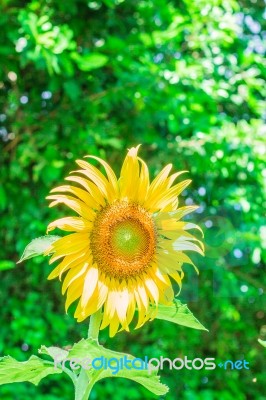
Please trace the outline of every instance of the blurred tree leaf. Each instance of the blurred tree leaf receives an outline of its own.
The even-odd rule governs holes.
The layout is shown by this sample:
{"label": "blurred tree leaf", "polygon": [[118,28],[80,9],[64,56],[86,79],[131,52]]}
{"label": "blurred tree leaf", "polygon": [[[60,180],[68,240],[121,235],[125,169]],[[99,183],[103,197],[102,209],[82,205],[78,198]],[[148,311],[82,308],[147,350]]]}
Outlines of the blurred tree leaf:
{"label": "blurred tree leaf", "polygon": [[3,186],[0,186],[0,210],[3,211],[6,207],[7,203],[7,199],[5,191]]}
{"label": "blurred tree leaf", "polygon": [[16,266],[15,262],[7,260],[0,260],[0,271],[12,269]]}
{"label": "blurred tree leaf", "polygon": [[264,347],[266,347],[266,341],[264,341],[260,339],[258,339],[258,342]]}
{"label": "blurred tree leaf", "polygon": [[85,71],[91,71],[91,70],[99,68],[105,65],[108,61],[108,57],[103,54],[97,53],[93,53],[84,55],[80,55],[77,53],[72,53],[72,58],[77,64],[80,70]]}

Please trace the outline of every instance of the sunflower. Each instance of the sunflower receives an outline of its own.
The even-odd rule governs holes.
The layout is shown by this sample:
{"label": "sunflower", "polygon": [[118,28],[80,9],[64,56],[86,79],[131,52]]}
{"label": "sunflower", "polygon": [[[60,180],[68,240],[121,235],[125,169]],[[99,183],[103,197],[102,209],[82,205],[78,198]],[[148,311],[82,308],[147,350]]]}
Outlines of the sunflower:
{"label": "sunflower", "polygon": [[74,317],[80,322],[102,309],[101,330],[108,326],[110,336],[114,336],[118,330],[128,330],[136,310],[138,314],[136,328],[141,327],[146,321],[154,318],[159,304],[171,304],[174,297],[172,282],[176,282],[180,288],[183,276],[182,263],[194,264],[185,252],[190,250],[203,254],[202,242],[187,231],[191,229],[200,229],[197,225],[179,220],[186,215],[195,210],[198,206],[187,206],[178,208],[178,195],[192,182],[188,179],[174,185],[175,179],[185,171],[170,174],[172,165],[168,164],[150,184],[148,166],[138,155],[139,146],[129,149],[121,169],[119,180],[106,161],[94,156],[86,157],[97,160],[105,170],[105,175],[90,163],[83,160],[75,161],[80,168],[65,179],[78,185],[64,185],[53,189],[48,197],[52,201],[50,207],[63,203],[79,215],[59,219],[49,224],[47,232],[57,228],[71,233],[55,241],[46,252],[51,255],[50,263],[60,260],[59,265],[53,270],[48,279],[64,276],[62,291],[66,296],[66,311],[73,302],[78,301]]}

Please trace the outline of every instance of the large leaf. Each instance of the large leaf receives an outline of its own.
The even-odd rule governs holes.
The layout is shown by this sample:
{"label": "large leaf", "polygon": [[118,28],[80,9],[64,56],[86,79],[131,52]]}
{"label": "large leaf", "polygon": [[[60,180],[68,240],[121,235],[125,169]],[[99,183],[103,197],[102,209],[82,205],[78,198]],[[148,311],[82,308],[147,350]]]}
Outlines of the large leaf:
{"label": "large leaf", "polygon": [[69,353],[69,351],[63,349],[58,347],[52,346],[51,347],[41,346],[38,353],[43,354],[50,356],[53,360],[57,360],[60,362],[67,358]]}
{"label": "large leaf", "polygon": [[[117,377],[130,379],[140,384],[153,393],[157,395],[164,395],[168,390],[167,386],[161,383],[158,374],[157,376],[158,369],[151,365],[147,369],[147,363],[145,366],[144,361],[137,359],[133,356],[125,353],[116,352],[105,348],[99,344],[95,339],[82,339],[81,341],[75,344],[66,357],[65,350],[61,354],[59,348],[46,348],[44,345],[40,350],[41,353],[50,355],[50,356],[58,361],[58,355],[62,354],[62,361],[67,359],[73,361],[80,360],[82,374],[86,373],[87,376],[93,384],[104,378],[113,378]],[[125,359],[125,358],[131,362],[135,359],[134,364],[135,368],[128,369],[124,367],[119,369],[117,360]],[[100,364],[105,359],[107,363],[107,368],[103,367],[98,369],[91,367],[91,361],[97,359],[97,368]],[[83,397],[79,397],[76,392],[76,400]],[[66,367],[68,366],[66,362]]]}
{"label": "large leaf", "polygon": [[[104,357],[108,360],[115,359],[110,365],[112,367],[99,370],[96,377],[96,380],[94,376],[94,383],[101,379],[109,377],[117,377],[130,379],[137,382],[156,395],[162,395],[168,392],[167,386],[160,383],[160,379],[157,375],[158,370],[154,367],[149,369],[137,369],[134,368],[130,369],[122,368],[116,371],[117,363],[115,360],[119,360],[125,357],[131,361],[136,360],[135,363],[136,367],[142,368],[144,361],[137,359],[133,356],[125,353],[116,352],[105,348],[92,339],[84,339],[73,346],[68,355],[69,358],[79,358],[81,359],[88,358],[92,359]],[[91,374],[91,370],[87,370],[88,374]]]}
{"label": "large leaf", "polygon": [[47,235],[32,240],[26,247],[19,261],[17,262],[19,263],[27,259],[28,259],[44,254],[44,253],[50,246],[53,243],[57,240],[60,239],[60,236],[52,235]]}
{"label": "large leaf", "polygon": [[9,356],[5,356],[7,357],[0,358],[0,385],[5,384],[17,382],[25,382],[25,381],[33,383],[34,385],[38,385],[41,379],[51,374],[56,374],[63,373],[61,369],[57,368],[53,365],[47,364],[46,360],[43,360],[36,356],[31,356],[30,359],[24,362],[20,362]]}
{"label": "large leaf", "polygon": [[174,300],[173,304],[169,306],[163,305],[158,305],[158,312],[155,318],[164,320],[188,327],[196,329],[208,331],[197,319],[188,308],[186,304],[182,304],[179,300]]}

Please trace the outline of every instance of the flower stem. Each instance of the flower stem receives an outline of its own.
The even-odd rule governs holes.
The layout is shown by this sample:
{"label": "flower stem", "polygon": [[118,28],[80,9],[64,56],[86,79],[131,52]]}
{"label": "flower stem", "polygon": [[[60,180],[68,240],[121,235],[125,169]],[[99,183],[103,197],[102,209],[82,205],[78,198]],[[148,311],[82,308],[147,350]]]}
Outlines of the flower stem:
{"label": "flower stem", "polygon": [[102,318],[102,313],[100,308],[97,312],[91,315],[90,320],[89,328],[88,333],[88,337],[94,339],[98,341],[99,331],[100,326]]}
{"label": "flower stem", "polygon": [[[77,399],[88,400],[90,395],[91,390],[95,382],[93,378],[89,378],[89,377],[83,369],[82,369],[75,385],[75,400]],[[88,338],[96,340],[98,344],[98,342],[99,330],[102,318],[102,313],[100,308],[97,312],[92,315],[91,314],[89,325],[88,334]]]}

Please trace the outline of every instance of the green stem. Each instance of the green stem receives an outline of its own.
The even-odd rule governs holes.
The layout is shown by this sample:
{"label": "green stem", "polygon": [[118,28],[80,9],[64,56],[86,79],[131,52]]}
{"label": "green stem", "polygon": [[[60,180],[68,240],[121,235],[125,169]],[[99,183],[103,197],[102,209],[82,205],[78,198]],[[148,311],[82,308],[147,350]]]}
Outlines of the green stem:
{"label": "green stem", "polygon": [[82,399],[83,400],[89,400],[90,395],[92,388],[94,384],[95,383],[91,381],[88,385],[86,389],[86,391]]}
{"label": "green stem", "polygon": [[97,312],[93,314],[90,318],[90,321],[88,333],[88,337],[94,339],[98,341],[99,331],[102,318],[102,314],[101,310],[98,310]]}
{"label": "green stem", "polygon": [[[88,400],[92,388],[95,382],[92,377],[90,380],[89,378],[84,370],[82,369],[78,378],[75,384],[75,399],[77,399]],[[102,318],[102,314],[101,310],[99,310],[91,316],[90,319],[89,327],[88,332],[88,338],[92,338],[98,342],[99,331]]]}
{"label": "green stem", "polygon": [[[76,375],[72,372],[72,371],[65,367],[66,368],[59,368],[69,376],[72,381],[75,387],[77,379]],[[49,365],[55,366],[54,362],[48,361],[49,360],[44,360],[44,364]]]}

